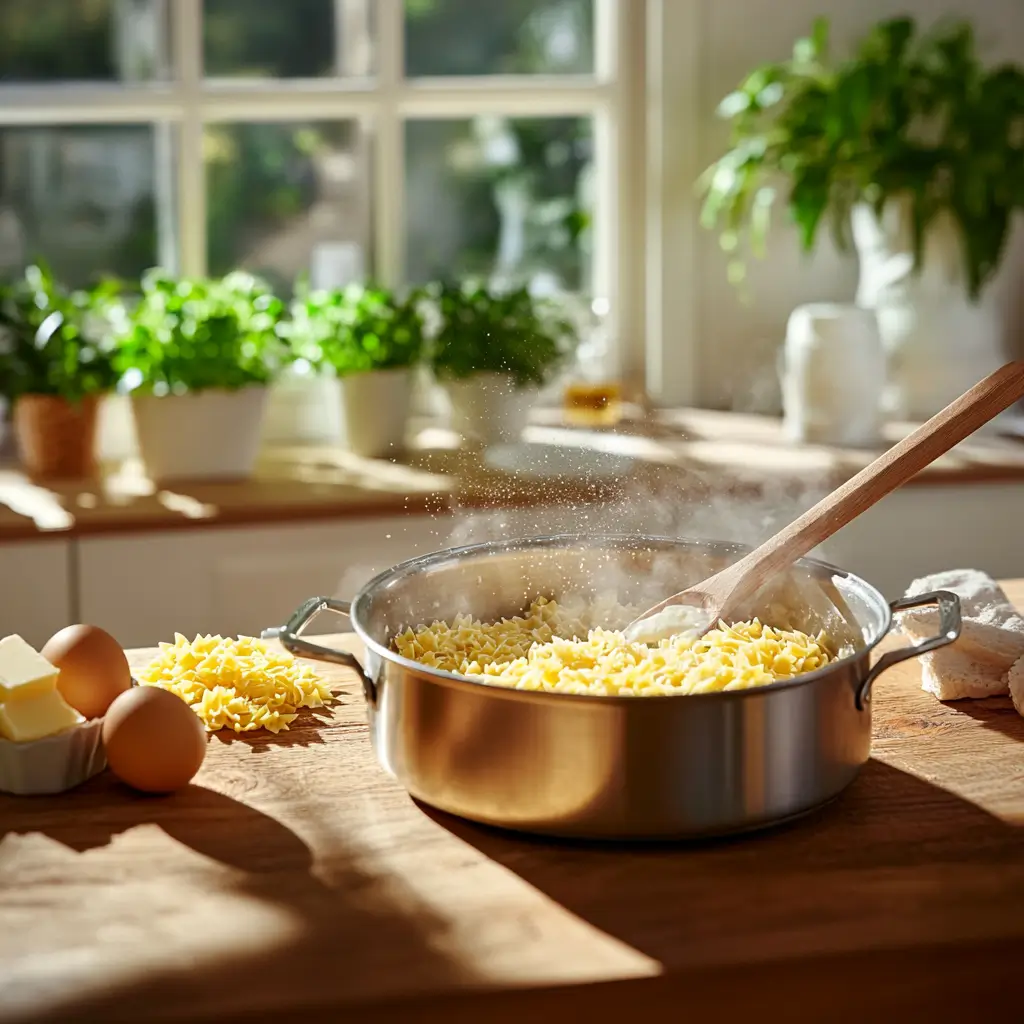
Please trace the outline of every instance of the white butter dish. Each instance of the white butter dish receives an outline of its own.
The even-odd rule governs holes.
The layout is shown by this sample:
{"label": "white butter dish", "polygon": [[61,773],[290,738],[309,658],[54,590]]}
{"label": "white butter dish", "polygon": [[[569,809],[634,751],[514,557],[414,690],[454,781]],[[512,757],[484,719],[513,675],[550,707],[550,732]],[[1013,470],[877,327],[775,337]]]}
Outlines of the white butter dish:
{"label": "white butter dish", "polygon": [[98,718],[84,722],[60,733],[29,742],[17,742],[0,738],[0,791],[18,795],[43,795],[60,793],[74,788],[100,772],[107,766],[102,739],[103,718]]}

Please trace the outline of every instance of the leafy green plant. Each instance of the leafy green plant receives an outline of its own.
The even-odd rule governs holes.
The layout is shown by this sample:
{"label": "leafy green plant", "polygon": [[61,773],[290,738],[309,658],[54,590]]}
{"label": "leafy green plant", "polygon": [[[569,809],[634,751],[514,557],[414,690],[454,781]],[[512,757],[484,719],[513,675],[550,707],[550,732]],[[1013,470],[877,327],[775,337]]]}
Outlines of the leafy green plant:
{"label": "leafy green plant", "polygon": [[292,318],[287,330],[295,354],[317,368],[329,367],[340,376],[367,372],[411,367],[421,360],[425,347],[424,324],[414,299],[399,299],[392,291],[379,287],[354,284],[339,290],[302,291],[292,305]]}
{"label": "leafy green plant", "polygon": [[212,389],[236,390],[246,386],[269,384],[292,356],[280,330],[285,306],[262,281],[245,272],[236,271],[219,280],[179,279],[157,269],[144,274],[139,301],[123,305],[113,317],[119,344],[115,364],[122,375],[122,387],[132,391],[137,389],[159,395],[197,392]]}
{"label": "leafy green plant", "polygon": [[21,279],[0,287],[0,393],[10,401],[27,394],[57,396],[76,403],[87,396],[113,391],[118,377],[113,364],[112,343],[100,313],[101,308],[118,286],[116,282],[106,282],[89,291],[66,292],[56,281],[46,263],[39,261],[27,267]]}
{"label": "leafy green plant", "polygon": [[533,297],[525,287],[505,292],[494,291],[479,283],[468,282],[461,284],[441,284],[429,286],[423,293],[435,324],[431,362],[438,380],[463,380],[483,371],[510,375],[517,388],[545,385],[567,363],[578,344],[578,329],[556,301]]}
{"label": "leafy green plant", "polygon": [[[940,214],[949,213],[959,227],[965,276],[970,297],[976,298],[1000,262],[1013,214],[1024,206],[1024,73],[1014,65],[985,69],[976,54],[972,28],[964,22],[942,23],[921,34],[911,18],[897,18],[879,23],[860,43],[851,59],[836,61],[830,56],[828,22],[819,18],[811,35],[796,42],[791,59],[758,67],[721,103],[718,113],[732,124],[731,147],[701,178],[704,226],[722,228],[722,247],[736,254],[743,245],[762,256],[772,210],[781,190],[799,231],[802,247],[810,251],[827,213],[839,248],[848,249],[851,207],[868,202],[878,215],[890,198],[906,204],[911,222],[915,265],[919,270],[925,232]],[[735,256],[729,270],[734,281],[743,278],[743,261]]]}

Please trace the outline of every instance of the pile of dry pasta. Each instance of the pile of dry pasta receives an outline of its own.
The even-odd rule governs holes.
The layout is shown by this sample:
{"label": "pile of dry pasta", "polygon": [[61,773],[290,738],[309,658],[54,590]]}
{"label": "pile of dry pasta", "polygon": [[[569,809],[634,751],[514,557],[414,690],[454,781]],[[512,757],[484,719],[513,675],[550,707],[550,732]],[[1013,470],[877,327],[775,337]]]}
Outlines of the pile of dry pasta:
{"label": "pile of dry pasta", "polygon": [[160,643],[158,656],[137,676],[139,683],[167,688],[189,704],[211,732],[226,728],[241,733],[263,728],[274,733],[286,730],[303,707],[319,707],[335,698],[329,687],[309,666],[299,664],[293,656],[259,639],[243,636],[236,640],[219,636],[198,636],[192,641],[177,633],[173,643]]}
{"label": "pile of dry pasta", "polygon": [[825,635],[812,636],[796,631],[772,629],[755,619],[729,626],[723,623],[696,641],[676,637],[653,646],[627,643],[621,632],[597,628],[579,632],[561,618],[557,603],[539,597],[525,615],[485,624],[468,616],[407,630],[394,639],[395,650],[405,657],[436,668],[510,688],[593,695],[640,696],[702,693],[762,686],[820,668],[832,660]]}

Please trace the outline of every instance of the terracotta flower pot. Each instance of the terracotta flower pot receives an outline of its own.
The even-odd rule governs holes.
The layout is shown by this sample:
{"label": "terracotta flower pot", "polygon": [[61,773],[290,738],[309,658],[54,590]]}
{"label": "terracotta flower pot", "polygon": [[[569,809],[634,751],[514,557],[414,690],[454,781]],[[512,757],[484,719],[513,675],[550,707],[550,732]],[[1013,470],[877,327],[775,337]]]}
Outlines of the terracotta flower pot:
{"label": "terracotta flower pot", "polygon": [[13,411],[13,425],[22,463],[27,473],[36,480],[79,479],[93,475],[96,470],[96,446],[98,398],[90,395],[76,404],[59,397],[47,395],[24,395],[16,400]]}

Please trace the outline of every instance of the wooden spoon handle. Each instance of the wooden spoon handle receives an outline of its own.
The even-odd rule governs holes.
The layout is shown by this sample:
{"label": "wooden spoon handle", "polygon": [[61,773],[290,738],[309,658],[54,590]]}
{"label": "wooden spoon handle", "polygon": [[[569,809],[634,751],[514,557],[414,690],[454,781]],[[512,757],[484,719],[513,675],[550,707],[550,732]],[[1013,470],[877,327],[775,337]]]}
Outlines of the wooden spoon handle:
{"label": "wooden spoon handle", "polygon": [[752,596],[770,576],[786,569],[886,495],[898,487],[1024,396],[1024,361],[1013,361],[998,369],[915,430],[769,540],[723,572],[737,583],[730,597],[735,601],[742,601]]}

